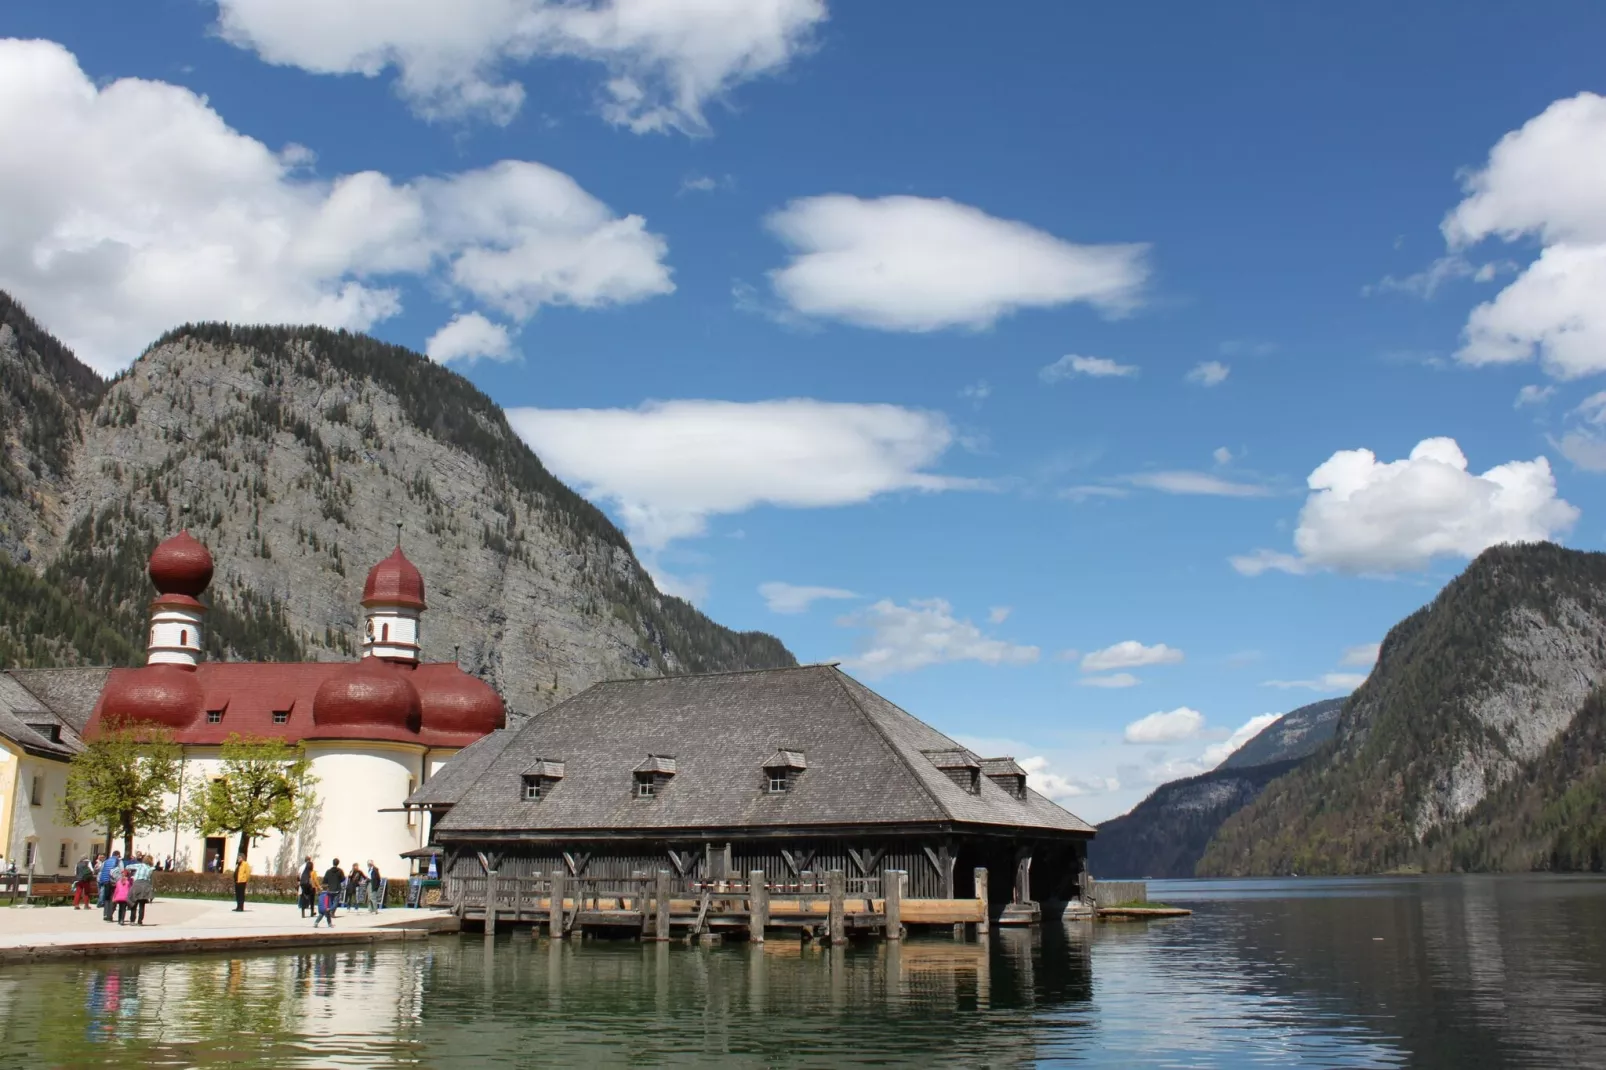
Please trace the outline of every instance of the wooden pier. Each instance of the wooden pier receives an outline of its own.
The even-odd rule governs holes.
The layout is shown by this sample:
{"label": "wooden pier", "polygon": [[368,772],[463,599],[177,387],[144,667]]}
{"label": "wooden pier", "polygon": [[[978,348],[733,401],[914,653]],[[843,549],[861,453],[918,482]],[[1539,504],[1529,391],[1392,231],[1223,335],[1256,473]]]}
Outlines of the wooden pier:
{"label": "wooden pier", "polygon": [[760,870],[748,874],[747,879],[701,881],[679,878],[668,870],[624,878],[576,877],[559,870],[543,876],[500,877],[493,870],[480,877],[455,877],[448,880],[447,895],[453,910],[463,922],[482,924],[489,935],[506,926],[526,926],[559,939],[580,934],[634,936],[646,941],[737,938],[763,943],[767,933],[792,932],[837,945],[862,936],[901,941],[909,926],[968,927],[983,935],[989,931],[986,870],[978,868],[975,874],[981,897],[965,899],[909,898],[905,872],[888,870],[880,877],[847,878],[841,871],[830,871],[790,883],[767,882]]}

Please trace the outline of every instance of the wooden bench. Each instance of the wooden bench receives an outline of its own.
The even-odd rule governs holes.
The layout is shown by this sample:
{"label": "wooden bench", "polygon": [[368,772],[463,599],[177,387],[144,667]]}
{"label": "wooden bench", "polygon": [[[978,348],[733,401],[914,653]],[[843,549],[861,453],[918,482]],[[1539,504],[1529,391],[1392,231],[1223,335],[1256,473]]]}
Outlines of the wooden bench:
{"label": "wooden bench", "polygon": [[37,900],[43,900],[47,901],[56,899],[69,900],[73,897],[74,881],[34,881],[27,886],[26,901],[31,903]]}

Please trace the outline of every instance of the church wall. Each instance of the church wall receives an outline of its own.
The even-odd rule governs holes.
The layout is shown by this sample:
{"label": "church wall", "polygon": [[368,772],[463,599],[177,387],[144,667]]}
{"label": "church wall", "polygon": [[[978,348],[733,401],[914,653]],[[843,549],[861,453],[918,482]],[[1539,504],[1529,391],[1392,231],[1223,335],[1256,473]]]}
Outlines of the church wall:
{"label": "church wall", "polygon": [[[0,850],[8,864],[14,860],[19,871],[27,870],[27,843],[34,841],[36,856],[34,871],[40,874],[72,873],[80,855],[96,851],[104,841],[104,830],[67,825],[60,820],[56,809],[65,792],[69,763],[32,756],[0,740],[0,827],[6,835]],[[34,805],[31,801],[35,776],[40,778],[40,805]],[[64,845],[66,849],[66,862],[62,865],[61,854]]]}

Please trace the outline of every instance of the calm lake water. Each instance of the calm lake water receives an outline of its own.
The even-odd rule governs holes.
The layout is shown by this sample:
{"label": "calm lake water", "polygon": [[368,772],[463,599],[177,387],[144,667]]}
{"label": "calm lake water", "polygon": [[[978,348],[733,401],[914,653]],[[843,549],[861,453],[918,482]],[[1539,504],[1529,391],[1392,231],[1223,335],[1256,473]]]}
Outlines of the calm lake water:
{"label": "calm lake water", "polygon": [[1606,1067],[1606,880],[1538,877],[1151,882],[1151,897],[1193,907],[1193,918],[1157,923],[1087,925],[996,933],[986,945],[931,937],[834,951],[785,941],[711,948],[600,942],[553,944],[517,935],[450,937],[370,949],[137,960],[0,968],[0,1051],[46,1066],[535,1066],[678,1065],[764,1066],[1084,1064],[1091,1067],[1406,1066],[1455,1067]]}

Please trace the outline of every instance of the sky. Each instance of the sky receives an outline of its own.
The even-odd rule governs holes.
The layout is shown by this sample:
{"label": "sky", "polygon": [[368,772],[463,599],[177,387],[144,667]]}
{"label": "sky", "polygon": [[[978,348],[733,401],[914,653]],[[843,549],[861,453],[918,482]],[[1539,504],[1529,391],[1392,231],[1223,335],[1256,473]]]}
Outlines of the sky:
{"label": "sky", "polygon": [[445,362],[487,392],[551,469],[609,511],[658,582],[731,627],[774,632],[804,661],[832,660],[976,751],[1022,759],[1037,786],[1093,822],[1124,812],[1162,781],[1207,770],[1276,714],[1357,687],[1386,632],[1492,543],[1541,539],[1600,550],[1606,520],[1606,72],[1599,63],[1606,7],[1587,3],[1122,4],[771,0],[80,0],[11,0],[0,22],[0,285],[103,374],[123,369],[164,330],[190,320],[316,323],[367,331]]}

